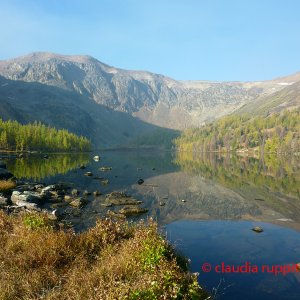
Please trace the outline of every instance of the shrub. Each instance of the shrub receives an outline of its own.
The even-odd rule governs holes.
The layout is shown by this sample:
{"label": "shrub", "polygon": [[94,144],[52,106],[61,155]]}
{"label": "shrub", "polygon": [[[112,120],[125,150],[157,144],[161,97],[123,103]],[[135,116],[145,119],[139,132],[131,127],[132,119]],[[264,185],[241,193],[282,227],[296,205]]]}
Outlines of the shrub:
{"label": "shrub", "polygon": [[121,220],[115,222],[109,219],[98,220],[95,226],[85,232],[75,234],[74,230],[53,227],[44,215],[34,214],[27,214],[15,216],[8,216],[0,211],[0,260],[1,264],[0,281],[0,299],[59,299],[63,300],[72,299],[193,299],[203,299],[207,296],[199,286],[196,277],[182,270],[176,261],[176,257],[173,250],[163,238],[157,233],[157,225],[150,221],[147,225],[143,223],[133,225]]}
{"label": "shrub", "polygon": [[14,181],[8,180],[0,180],[0,192],[6,192],[16,187],[16,183]]}

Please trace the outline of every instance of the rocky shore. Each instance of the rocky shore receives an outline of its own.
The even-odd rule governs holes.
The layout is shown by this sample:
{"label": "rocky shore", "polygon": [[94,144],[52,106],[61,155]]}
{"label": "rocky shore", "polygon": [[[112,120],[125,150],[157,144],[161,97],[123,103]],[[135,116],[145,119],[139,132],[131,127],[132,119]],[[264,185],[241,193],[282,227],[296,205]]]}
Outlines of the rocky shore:
{"label": "rocky shore", "polygon": [[[16,179],[13,174],[8,171],[4,162],[0,161],[0,181],[11,184],[10,188],[0,189],[0,208],[4,210],[9,214],[15,214],[21,212],[39,212],[44,214],[53,220],[59,220],[78,215],[78,211],[91,201],[91,197],[99,197],[101,194],[103,198],[102,206],[107,207],[106,215],[115,218],[124,218],[135,215],[146,213],[149,209],[141,207],[142,201],[136,199],[124,192],[114,191],[103,196],[99,190],[92,191],[75,189],[72,183],[59,183],[48,185],[38,182],[21,181]],[[99,171],[110,171],[111,167],[101,167]],[[101,177],[101,184],[104,185],[110,183]],[[84,175],[94,178],[92,172],[86,172]],[[85,166],[78,166],[79,170],[85,168]]]}
{"label": "rocky shore", "polygon": [[0,299],[138,299],[168,299],[172,298],[183,299],[206,299],[207,295],[198,284],[196,275],[187,272],[187,261],[176,254],[171,246],[159,233],[156,223],[149,219],[147,223],[130,223],[124,220],[127,216],[148,212],[146,208],[141,207],[142,202],[123,192],[116,191],[103,195],[102,205],[107,207],[107,217],[99,218],[94,226],[83,232],[76,232],[63,221],[90,202],[89,197],[98,197],[101,191],[81,191],[70,184],[62,183],[47,185],[37,182],[25,182],[17,180],[6,168],[6,164],[0,161],[0,257],[2,272],[0,272]]}

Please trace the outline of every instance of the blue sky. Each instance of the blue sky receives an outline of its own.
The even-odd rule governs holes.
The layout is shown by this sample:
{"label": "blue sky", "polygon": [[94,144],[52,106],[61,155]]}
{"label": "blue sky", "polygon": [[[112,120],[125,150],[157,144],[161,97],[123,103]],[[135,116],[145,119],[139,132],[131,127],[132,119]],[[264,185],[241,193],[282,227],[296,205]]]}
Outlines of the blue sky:
{"label": "blue sky", "polygon": [[222,0],[100,0],[0,0],[0,59],[6,59],[36,51],[46,51],[64,54],[89,54],[107,64],[126,69],[145,70],[166,75],[180,80],[209,80],[226,81],[235,80],[246,81],[270,79],[300,71],[300,0],[250,0],[246,1]]}

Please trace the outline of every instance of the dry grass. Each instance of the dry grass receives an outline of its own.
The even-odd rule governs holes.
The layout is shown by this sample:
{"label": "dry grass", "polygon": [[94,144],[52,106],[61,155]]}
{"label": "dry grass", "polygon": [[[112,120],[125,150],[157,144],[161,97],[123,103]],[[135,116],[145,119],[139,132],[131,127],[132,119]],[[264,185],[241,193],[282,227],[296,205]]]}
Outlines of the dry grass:
{"label": "dry grass", "polygon": [[182,269],[179,265],[179,261],[168,244],[157,232],[157,227],[155,223],[150,221],[148,225],[143,224],[131,225],[124,221],[98,220],[96,226],[85,232],[76,235],[72,230],[66,230],[54,228],[46,217],[39,215],[30,215],[8,216],[0,211],[0,299],[67,299],[191,299],[205,299],[205,294],[198,285],[196,278]]}
{"label": "dry grass", "polygon": [[14,181],[6,180],[0,180],[0,192],[5,192],[10,190],[16,187],[16,183]]}

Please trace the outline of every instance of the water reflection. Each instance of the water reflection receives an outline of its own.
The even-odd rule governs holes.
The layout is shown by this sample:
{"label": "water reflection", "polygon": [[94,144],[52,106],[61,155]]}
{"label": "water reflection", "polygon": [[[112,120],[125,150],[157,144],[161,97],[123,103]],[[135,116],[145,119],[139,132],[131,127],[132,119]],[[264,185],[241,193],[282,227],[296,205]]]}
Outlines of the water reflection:
{"label": "water reflection", "polygon": [[228,156],[217,155],[213,153],[204,153],[178,152],[174,163],[178,165],[186,172],[193,175],[201,175],[214,180],[223,185],[232,189],[240,188],[240,186],[246,184],[256,188],[266,188],[272,192],[279,192],[291,197],[300,198],[300,157],[294,156],[289,156],[265,155],[262,159],[251,157],[243,157],[234,155]]}
{"label": "water reflection", "polygon": [[[38,155],[22,159],[16,158],[7,159],[8,168],[16,177],[42,181],[50,184],[60,181],[71,182],[77,189],[91,191],[100,190],[103,195],[98,197],[88,196],[89,203],[81,212],[79,223],[84,227],[92,225],[96,217],[105,215],[107,209],[101,206],[106,194],[115,191],[123,191],[130,194],[143,201],[143,206],[149,209],[149,214],[142,217],[152,216],[161,224],[166,224],[180,219],[217,220],[251,220],[269,222],[300,229],[300,159],[295,157],[285,158],[267,157],[263,160],[255,158],[231,156],[205,155],[196,156],[188,152],[176,153],[141,151],[107,151],[100,153],[101,158],[98,163],[92,160],[93,154],[68,154],[50,155],[48,160]],[[111,171],[105,172],[99,171],[101,166],[113,167]],[[103,186],[98,178],[108,180],[109,184]],[[146,181],[141,185],[136,184],[140,177]],[[86,165],[86,169],[81,170],[77,167],[82,164]],[[92,172],[93,176],[83,176],[87,171]]]}
{"label": "water reflection", "polygon": [[26,179],[36,181],[41,181],[48,177],[54,176],[60,174],[64,174],[80,165],[83,165],[88,163],[90,159],[90,155],[86,153],[80,153],[76,154],[54,154],[50,155],[46,160],[43,156],[38,154],[26,156],[22,158],[11,158],[7,159],[7,167],[17,178],[22,179]]}

